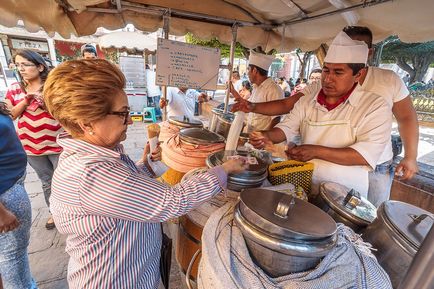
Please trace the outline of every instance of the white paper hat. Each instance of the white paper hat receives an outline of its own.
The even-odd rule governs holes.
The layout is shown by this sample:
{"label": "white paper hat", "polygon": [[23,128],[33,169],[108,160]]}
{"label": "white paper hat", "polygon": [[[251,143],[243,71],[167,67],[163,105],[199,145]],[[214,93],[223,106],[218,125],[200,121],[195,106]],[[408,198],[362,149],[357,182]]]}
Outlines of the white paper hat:
{"label": "white paper hat", "polygon": [[250,51],[249,61],[249,65],[254,65],[258,67],[268,71],[269,68],[274,59],[274,56],[270,55],[267,55],[259,53],[252,51]]}
{"label": "white paper hat", "polygon": [[345,32],[341,31],[334,39],[331,44],[327,52],[324,62],[331,63],[362,63],[366,64],[368,58],[369,48],[365,42],[351,39]]}

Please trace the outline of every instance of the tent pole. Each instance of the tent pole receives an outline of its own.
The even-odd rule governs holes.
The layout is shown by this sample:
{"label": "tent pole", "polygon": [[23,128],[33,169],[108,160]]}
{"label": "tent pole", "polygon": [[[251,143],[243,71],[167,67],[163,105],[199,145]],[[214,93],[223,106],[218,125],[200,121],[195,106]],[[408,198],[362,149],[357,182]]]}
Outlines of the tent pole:
{"label": "tent pole", "polygon": [[[169,13],[164,15],[163,18],[164,24],[163,28],[164,34],[164,39],[168,39],[169,37],[170,18],[170,11]],[[165,102],[167,98],[167,86],[165,85],[166,86],[162,86],[162,98]],[[167,103],[165,107],[164,105],[162,116],[162,120],[165,121],[167,120]]]}
{"label": "tent pole", "polygon": [[[229,71],[229,81],[231,81],[232,77],[233,70],[233,66],[235,51],[237,36],[237,31],[238,25],[234,24],[232,27],[232,38],[230,50],[230,54],[228,67]],[[228,111],[228,107],[229,99],[230,95],[229,86],[227,88],[225,100],[224,113],[227,113]]]}

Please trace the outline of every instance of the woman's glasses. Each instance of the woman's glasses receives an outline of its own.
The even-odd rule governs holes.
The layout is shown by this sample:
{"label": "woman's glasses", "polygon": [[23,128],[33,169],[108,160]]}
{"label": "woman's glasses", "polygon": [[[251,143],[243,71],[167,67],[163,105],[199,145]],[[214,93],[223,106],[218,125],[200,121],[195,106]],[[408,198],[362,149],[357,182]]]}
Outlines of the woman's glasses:
{"label": "woman's glasses", "polygon": [[22,67],[24,68],[36,66],[34,63],[15,63],[15,66],[18,68],[22,68]]}
{"label": "woman's glasses", "polygon": [[128,119],[130,114],[130,110],[129,108],[125,111],[112,111],[107,114],[110,115],[117,115],[124,118],[124,123],[122,124],[126,125],[128,123]]}

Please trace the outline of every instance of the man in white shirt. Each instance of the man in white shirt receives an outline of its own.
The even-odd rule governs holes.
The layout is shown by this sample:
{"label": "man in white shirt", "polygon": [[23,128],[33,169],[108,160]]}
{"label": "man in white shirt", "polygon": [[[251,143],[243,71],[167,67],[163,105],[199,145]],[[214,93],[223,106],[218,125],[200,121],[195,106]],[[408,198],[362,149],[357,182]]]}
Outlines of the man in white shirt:
{"label": "man in white shirt", "polygon": [[[396,119],[400,135],[403,141],[404,151],[404,157],[397,166],[395,174],[402,180],[406,180],[411,178],[418,172],[417,157],[417,150],[419,137],[417,116],[410,96],[408,90],[403,82],[396,73],[392,71],[375,67],[368,67],[362,74],[359,80],[359,83],[362,89],[384,97],[389,106],[390,110]],[[369,180],[370,184],[368,198],[374,205],[378,206],[390,197],[390,190],[393,180],[392,151],[391,144],[389,141],[374,171],[369,173]],[[252,112],[261,113],[267,115],[278,115],[290,112],[296,102],[305,94],[311,93],[316,90],[321,86],[321,81],[306,87],[302,92],[280,101],[256,104],[241,100],[233,106],[233,110],[242,110],[246,112]],[[368,27],[354,26],[350,26],[343,29],[352,39],[365,41],[369,48],[369,57],[373,56],[372,41],[372,34]]]}
{"label": "man in white shirt", "polygon": [[[249,56],[248,77],[253,86],[253,90],[251,95],[249,101],[253,103],[262,102],[268,102],[270,101],[284,98],[284,94],[282,90],[272,79],[268,77],[268,70],[275,56],[273,56],[262,54],[251,51]],[[258,130],[268,129],[274,126],[279,121],[273,121],[275,118],[265,115],[254,113],[249,113],[247,120],[247,132]],[[230,82],[230,91],[236,99],[240,98],[239,92],[235,90],[234,86]]]}
{"label": "man in white shirt", "polygon": [[239,92],[242,88],[242,81],[240,77],[239,71],[233,71],[231,81],[236,91]]}
{"label": "man in white shirt", "polygon": [[207,100],[206,94],[197,92],[196,90],[190,89],[186,87],[167,87],[167,93],[166,100],[162,99],[160,101],[160,108],[163,109],[167,104],[167,117],[176,116],[185,116],[190,118],[194,118],[194,115],[196,102],[202,102]]}
{"label": "man in white shirt", "polygon": [[[271,142],[277,143],[287,140],[289,148],[286,153],[290,159],[314,162],[314,167],[312,185],[312,194],[317,194],[320,183],[326,181],[336,182],[357,190],[361,195],[366,197],[368,192],[368,171],[374,169],[386,144],[390,140],[391,124],[391,114],[386,101],[381,97],[370,92],[363,91],[358,83],[366,64],[368,53],[368,47],[365,42],[353,40],[344,32],[340,32],[333,41],[326,56],[321,79],[322,86],[301,98],[295,105],[291,112],[276,127],[269,131],[252,133],[249,140],[254,146],[259,147]],[[293,142],[300,136],[302,145],[296,146]]]}
{"label": "man in white shirt", "polygon": [[159,109],[159,105],[161,94],[161,90],[159,86],[155,84],[156,76],[156,72],[150,68],[148,64],[146,64],[146,71],[145,69],[146,75],[146,84],[147,96],[152,102],[156,107],[156,112],[157,116],[161,116],[161,110]]}

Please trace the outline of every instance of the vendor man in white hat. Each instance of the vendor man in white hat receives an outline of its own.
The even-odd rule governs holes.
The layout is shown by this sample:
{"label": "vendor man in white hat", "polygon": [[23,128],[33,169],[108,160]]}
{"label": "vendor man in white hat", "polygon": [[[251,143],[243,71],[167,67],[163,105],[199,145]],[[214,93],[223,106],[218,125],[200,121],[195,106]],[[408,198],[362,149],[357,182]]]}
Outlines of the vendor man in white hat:
{"label": "vendor man in white hat", "polygon": [[[288,144],[287,154],[289,159],[314,162],[314,169],[312,183],[312,193],[316,194],[320,183],[327,181],[336,182],[357,190],[362,196],[366,197],[368,190],[368,172],[374,168],[390,137],[391,129],[391,117],[390,110],[384,98],[375,94],[363,90],[357,84],[367,61],[368,53],[368,46],[362,41],[353,40],[344,32],[340,32],[333,41],[326,56],[321,79],[322,87],[303,96],[295,105],[292,111],[285,117],[281,123],[271,130],[251,133],[250,141],[254,146],[259,147],[271,142],[276,143],[286,140]],[[293,143],[299,136],[301,140],[301,146]]]}
{"label": "vendor man in white hat", "polygon": [[[253,90],[249,101],[253,103],[262,102],[268,102],[270,101],[284,98],[284,93],[280,87],[270,78],[268,76],[268,70],[274,58],[274,56],[262,54],[251,51],[249,57],[248,76],[250,81],[253,85]],[[247,130],[248,132],[256,130],[263,130],[271,128],[277,123],[272,122],[275,117],[254,113],[249,113],[247,120]],[[235,98],[239,98],[240,96],[231,83],[230,84],[231,92]]]}

